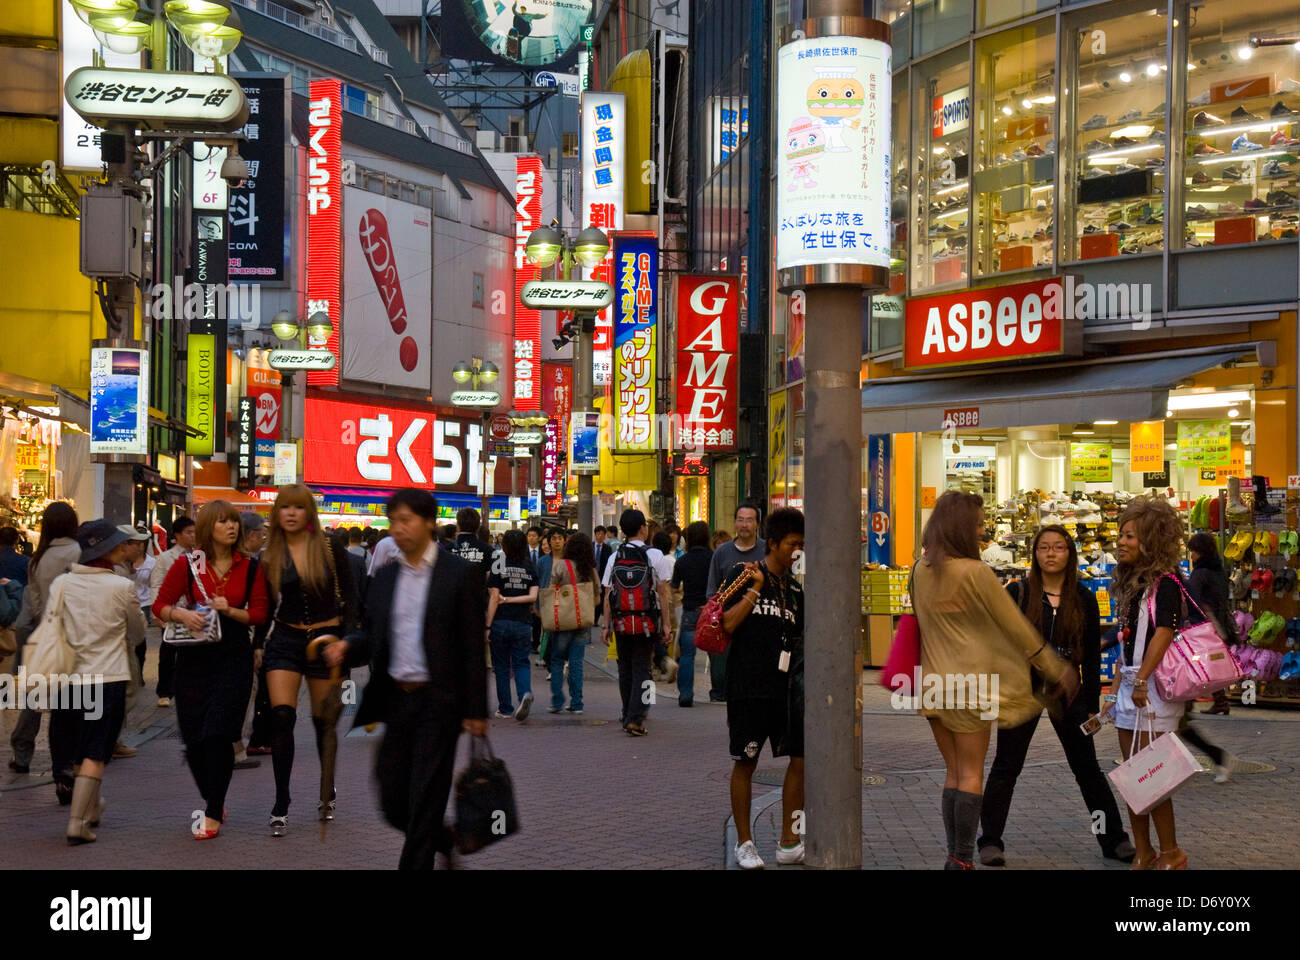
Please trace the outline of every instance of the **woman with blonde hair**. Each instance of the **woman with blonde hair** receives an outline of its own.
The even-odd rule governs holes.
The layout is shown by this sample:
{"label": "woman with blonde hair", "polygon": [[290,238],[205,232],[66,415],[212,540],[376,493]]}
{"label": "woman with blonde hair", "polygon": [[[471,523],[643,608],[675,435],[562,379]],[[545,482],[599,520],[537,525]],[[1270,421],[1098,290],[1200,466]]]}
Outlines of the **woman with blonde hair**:
{"label": "woman with blonde hair", "polygon": [[[1131,501],[1119,519],[1118,562],[1111,590],[1120,630],[1119,684],[1115,706],[1115,725],[1124,758],[1150,744],[1149,726],[1155,737],[1176,730],[1186,705],[1181,702],[1163,702],[1154,686],[1148,688],[1148,679],[1160,663],[1176,631],[1185,618],[1178,568],[1182,550],[1183,525],[1175,509],[1163,497],[1141,496]],[[1177,847],[1173,805],[1170,797],[1143,816],[1128,810],[1136,852],[1132,869],[1186,869],[1188,856]],[[1150,822],[1154,820],[1162,851],[1157,855],[1150,841]]]}
{"label": "woman with blonde hair", "polygon": [[203,631],[212,613],[199,609],[205,607],[219,616],[221,635],[218,642],[178,646],[176,652],[175,696],[180,729],[186,750],[186,759],[205,803],[204,823],[194,828],[195,840],[215,839],[226,814],[224,804],[234,767],[233,742],[240,740],[245,710],[251,693],[254,657],[251,629],[265,623],[269,610],[266,579],[257,561],[237,549],[242,541],[242,522],[237,508],[219,499],[202,507],[195,522],[196,552],[172,564],[158,592],[153,611],[160,621],[182,623],[193,632]]}
{"label": "woman with blonde hair", "polygon": [[[940,496],[922,534],[923,557],[914,565],[911,597],[920,628],[922,688],[911,693],[918,697],[947,769],[941,804],[949,853],[944,869],[972,869],[982,803],[984,764],[994,719],[1000,728],[1015,727],[1039,715],[1043,707],[1034,695],[1029,665],[1038,670],[1057,693],[1072,702],[1079,688],[1079,672],[1060,657],[1034,628],[1000,584],[992,569],[978,558],[983,524],[983,500],[978,495],[949,491]],[[974,678],[976,685],[959,688],[954,679]]]}
{"label": "woman with blonde hair", "polygon": [[335,807],[333,773],[337,742],[336,726],[341,709],[341,685],[319,652],[319,645],[308,649],[315,641],[333,642],[356,630],[360,620],[360,604],[345,553],[322,532],[312,491],[303,484],[282,486],[272,507],[268,542],[262,558],[270,590],[273,621],[263,656],[271,707],[271,745],[277,797],[269,819],[272,836],[285,836],[290,802],[289,785],[294,756],[293,732],[302,677],[306,674],[323,785],[317,811],[321,820],[334,820]]}

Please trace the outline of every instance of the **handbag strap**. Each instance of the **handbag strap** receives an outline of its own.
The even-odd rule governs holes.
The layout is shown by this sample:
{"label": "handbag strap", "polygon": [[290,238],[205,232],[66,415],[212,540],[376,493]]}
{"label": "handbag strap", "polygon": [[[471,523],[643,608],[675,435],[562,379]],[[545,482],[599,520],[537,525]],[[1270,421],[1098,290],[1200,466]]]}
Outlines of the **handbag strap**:
{"label": "handbag strap", "polygon": [[[1153,726],[1153,713],[1148,706],[1144,707],[1138,708],[1138,718],[1139,722],[1142,715],[1145,714],[1148,722],[1148,746],[1153,743],[1155,738]],[[1125,761],[1130,760],[1139,750],[1138,745],[1140,741],[1140,735],[1141,731],[1139,727],[1135,726],[1129,752],[1127,757],[1125,757]]]}
{"label": "handbag strap", "polygon": [[[570,581],[573,586],[573,590],[575,613],[578,623],[581,624],[582,620],[580,597],[578,589],[578,584],[571,560],[565,559],[564,562],[569,575]],[[558,592],[556,606],[558,623]]]}
{"label": "handbag strap", "polygon": [[753,575],[751,571],[743,568],[741,574],[730,584],[719,590],[715,595],[718,599],[720,605],[725,606],[726,602],[740,590],[745,585],[753,579]]}
{"label": "handbag strap", "polygon": [[201,574],[195,572],[194,555],[190,554],[186,559],[189,569],[191,577],[191,582],[197,586],[203,601],[205,605],[211,607],[211,600],[205,587],[202,582]]}

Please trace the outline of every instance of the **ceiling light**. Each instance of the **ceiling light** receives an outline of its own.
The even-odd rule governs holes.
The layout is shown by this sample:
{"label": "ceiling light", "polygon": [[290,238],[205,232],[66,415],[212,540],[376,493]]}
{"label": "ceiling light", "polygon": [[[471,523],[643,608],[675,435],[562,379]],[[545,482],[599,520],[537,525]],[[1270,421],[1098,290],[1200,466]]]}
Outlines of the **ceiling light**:
{"label": "ceiling light", "polygon": [[1153,63],[1146,68],[1146,72],[1149,77],[1155,77],[1159,75],[1160,71],[1160,66]]}
{"label": "ceiling light", "polygon": [[1243,61],[1247,61],[1251,59],[1253,55],[1253,50],[1248,46],[1243,46],[1237,49],[1236,54],[1237,58]]}
{"label": "ceiling light", "polygon": [[1071,432],[1073,436],[1090,436],[1095,435],[1096,430],[1086,428],[1077,428]]}
{"label": "ceiling light", "polygon": [[1002,113],[1008,117],[1013,115],[1013,109],[1008,105],[1002,107]]}
{"label": "ceiling light", "polygon": [[1119,74],[1119,79],[1121,82],[1128,83],[1132,81],[1132,75],[1128,71],[1124,71]]}
{"label": "ceiling light", "polygon": [[1240,414],[1240,410],[1236,408],[1232,408],[1227,411],[1228,418],[1237,418]]}
{"label": "ceiling light", "polygon": [[1027,98],[1022,99],[1022,107],[1026,110],[1031,110],[1033,106],[1033,102]]}
{"label": "ceiling light", "polygon": [[[1050,104],[1055,103],[1056,99],[1054,95],[1045,95],[1032,100],[1033,103],[1038,104]],[[1068,90],[1066,92],[1068,95]]]}
{"label": "ceiling light", "polygon": [[1173,414],[1173,411],[1167,408],[1165,416],[1167,418],[1172,418]]}
{"label": "ceiling light", "polygon": [[1177,443],[1170,443],[1166,444],[1164,449],[1168,451],[1172,451],[1177,450]]}
{"label": "ceiling light", "polygon": [[1225,392],[1195,394],[1176,396],[1171,395],[1168,399],[1167,404],[1168,409],[1172,411],[1210,409],[1216,408],[1231,407],[1241,403],[1249,402],[1250,394],[1243,391],[1227,391]]}
{"label": "ceiling light", "polygon": [[1298,51],[1300,51],[1300,41],[1298,41],[1292,46]]}
{"label": "ceiling light", "polygon": [[1097,420],[1093,422],[1093,426],[1110,426],[1117,425],[1119,421],[1113,420]]}

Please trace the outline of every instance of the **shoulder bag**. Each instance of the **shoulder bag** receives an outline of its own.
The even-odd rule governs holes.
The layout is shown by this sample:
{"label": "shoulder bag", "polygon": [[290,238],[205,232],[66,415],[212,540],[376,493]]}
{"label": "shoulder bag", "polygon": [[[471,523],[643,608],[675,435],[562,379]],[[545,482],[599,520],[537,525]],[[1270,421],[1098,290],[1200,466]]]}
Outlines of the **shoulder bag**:
{"label": "shoulder bag", "polygon": [[695,647],[712,655],[720,655],[726,652],[732,637],[722,626],[722,617],[726,603],[752,580],[752,573],[745,569],[732,583],[720,589],[709,599],[701,610],[697,623],[695,638]]}
{"label": "shoulder bag", "polygon": [[486,736],[475,736],[471,739],[469,764],[455,779],[455,822],[454,833],[456,848],[463,854],[473,853],[520,830],[512,781],[503,761],[495,755]]}
{"label": "shoulder bag", "polygon": [[[921,663],[921,633],[918,619],[914,613],[904,613],[900,617],[880,678],[881,685],[892,692],[902,691],[909,696],[919,695],[919,690],[913,688],[914,677],[918,675]],[[915,597],[910,575],[908,592],[915,608]]]}
{"label": "shoulder bag", "polygon": [[564,563],[569,575],[569,581],[558,586],[549,585],[541,591],[539,606],[544,629],[553,632],[570,631],[594,626],[596,621],[596,609],[594,585],[590,581],[578,582],[571,561],[565,559]]}
{"label": "shoulder bag", "polygon": [[69,643],[64,631],[61,616],[63,609],[66,584],[57,580],[52,585],[41,621],[24,645],[22,662],[29,676],[39,674],[45,677],[70,674],[75,668],[77,660],[76,653]]}
{"label": "shoulder bag", "polygon": [[193,586],[197,585],[203,604],[209,608],[205,625],[200,631],[192,631],[187,625],[177,622],[170,622],[166,624],[163,635],[163,642],[176,646],[194,646],[221,642],[222,636],[219,612],[210,609],[211,601],[202,583],[200,576],[196,575],[193,557],[189,556],[184,559],[187,564],[189,585],[191,589],[187,593],[187,597],[180,598],[175,605],[187,609],[191,609],[184,601],[191,595]]}
{"label": "shoulder bag", "polygon": [[[1245,672],[1223,638],[1214,620],[1206,615],[1188,593],[1178,577],[1173,577],[1186,601],[1202,615],[1202,622],[1185,626],[1177,632],[1152,676],[1157,695],[1165,702],[1194,700],[1224,689],[1244,678]],[[1156,616],[1154,604],[1156,589],[1148,597],[1149,630],[1154,635]]]}

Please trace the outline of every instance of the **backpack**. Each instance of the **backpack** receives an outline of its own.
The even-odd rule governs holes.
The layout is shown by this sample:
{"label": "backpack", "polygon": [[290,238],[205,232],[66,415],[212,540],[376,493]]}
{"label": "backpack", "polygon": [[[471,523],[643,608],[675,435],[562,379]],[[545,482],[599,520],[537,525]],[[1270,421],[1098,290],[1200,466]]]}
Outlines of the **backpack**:
{"label": "backpack", "polygon": [[657,593],[653,586],[649,559],[645,548],[625,545],[617,551],[611,576],[610,597],[612,628],[616,634],[651,635],[658,632],[660,614]]}

